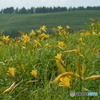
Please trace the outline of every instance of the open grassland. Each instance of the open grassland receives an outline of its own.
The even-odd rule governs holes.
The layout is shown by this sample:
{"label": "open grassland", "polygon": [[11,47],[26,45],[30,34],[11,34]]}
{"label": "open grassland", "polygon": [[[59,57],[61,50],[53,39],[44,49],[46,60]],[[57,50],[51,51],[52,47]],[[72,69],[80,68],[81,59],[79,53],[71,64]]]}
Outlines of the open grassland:
{"label": "open grassland", "polygon": [[59,26],[57,25],[62,25],[62,26],[66,25],[70,25],[71,26],[73,30],[78,30],[84,28],[84,24],[87,23],[89,18],[96,18],[94,19],[98,18],[99,20],[100,16],[100,11],[92,10],[81,10],[79,11],[69,11],[63,12],[51,13],[35,14],[1,14],[0,17],[0,32],[5,31],[9,32],[14,31],[21,31],[28,32],[32,29],[38,29],[40,26],[45,25],[50,28],[55,27]]}
{"label": "open grassland", "polygon": [[[97,21],[93,19],[90,20],[94,21],[89,25],[88,31],[87,29],[80,32],[81,33],[70,34],[69,29],[70,31],[70,26],[64,26],[66,27],[58,26],[57,28],[53,28],[53,30],[51,30],[53,34],[46,34],[48,29],[46,26],[41,26],[39,30],[35,30],[28,34],[23,34],[25,33],[20,32],[21,36],[20,37],[12,38],[8,36],[0,36],[0,100],[100,100],[100,46],[100,23]],[[83,92],[96,92],[99,94],[96,96],[79,96],[71,97],[70,95],[70,91]],[[31,15],[26,15],[29,16]]]}

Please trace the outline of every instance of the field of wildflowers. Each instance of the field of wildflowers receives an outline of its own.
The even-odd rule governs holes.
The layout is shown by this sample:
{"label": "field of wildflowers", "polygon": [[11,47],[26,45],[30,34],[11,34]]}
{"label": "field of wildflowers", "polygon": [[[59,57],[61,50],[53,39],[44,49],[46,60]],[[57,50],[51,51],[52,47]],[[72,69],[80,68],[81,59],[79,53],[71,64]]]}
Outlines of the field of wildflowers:
{"label": "field of wildflowers", "polygon": [[76,100],[98,100],[100,99],[100,95],[96,96],[80,96],[70,97],[70,93],[71,91],[82,92],[96,92],[100,93],[100,22],[98,22],[98,20],[90,18],[91,22],[87,28],[80,31],[76,33],[70,33],[71,27],[67,25],[66,27],[59,26],[50,30],[52,34],[48,34],[48,28],[44,25],[39,28],[41,29],[36,30],[32,30],[31,33],[26,34],[22,32],[20,32],[21,36],[19,37],[12,38],[8,36],[0,36],[0,100],[71,100],[69,99]]}

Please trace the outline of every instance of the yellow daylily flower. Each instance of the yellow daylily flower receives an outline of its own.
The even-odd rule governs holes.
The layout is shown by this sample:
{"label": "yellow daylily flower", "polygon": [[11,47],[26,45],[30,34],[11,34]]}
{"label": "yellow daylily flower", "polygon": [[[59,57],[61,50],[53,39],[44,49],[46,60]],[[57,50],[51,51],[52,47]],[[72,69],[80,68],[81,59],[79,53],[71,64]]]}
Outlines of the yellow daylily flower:
{"label": "yellow daylily flower", "polygon": [[86,36],[90,36],[91,35],[90,32],[86,32],[85,35]]}
{"label": "yellow daylily flower", "polygon": [[81,38],[78,40],[82,42],[84,40]]}
{"label": "yellow daylily flower", "polygon": [[44,30],[44,32],[47,28],[44,24],[41,28],[40,26],[40,30]]}
{"label": "yellow daylily flower", "polygon": [[64,77],[60,78],[59,86],[64,86],[68,88],[72,88],[70,87],[70,83],[71,79],[67,77]]}
{"label": "yellow daylily flower", "polygon": [[0,45],[3,45],[4,44],[1,40],[0,43]]}
{"label": "yellow daylily flower", "polygon": [[37,36],[39,37],[44,37],[45,35],[45,33],[42,33]]}
{"label": "yellow daylily flower", "polygon": [[80,76],[76,74],[75,74],[72,72],[66,72],[61,74],[57,77],[56,78],[53,82],[53,83],[57,83],[60,79],[61,78],[67,75],[74,76],[78,78],[80,78]]}
{"label": "yellow daylily flower", "polygon": [[51,36],[49,34],[44,34],[46,35],[43,37],[48,38]]}
{"label": "yellow daylily flower", "polygon": [[41,30],[36,30],[37,33],[41,33]]}
{"label": "yellow daylily flower", "polygon": [[60,60],[62,55],[61,53],[60,53],[56,55],[55,58]]}
{"label": "yellow daylily flower", "polygon": [[96,25],[93,23],[91,23],[91,26],[94,27]]}
{"label": "yellow daylily flower", "polygon": [[33,70],[29,73],[32,75],[36,78],[37,78],[37,70]]}
{"label": "yellow daylily flower", "polygon": [[3,36],[2,39],[4,41],[9,41],[9,39],[10,41],[9,36]]}
{"label": "yellow daylily flower", "polygon": [[63,47],[64,46],[64,42],[62,41],[58,41],[58,45],[59,47]]}
{"label": "yellow daylily flower", "polygon": [[85,36],[85,33],[80,33],[81,36]]}
{"label": "yellow daylily flower", "polygon": [[70,26],[67,25],[66,28],[69,29],[70,29]]}
{"label": "yellow daylily flower", "polygon": [[36,35],[36,34],[32,29],[32,32],[28,35],[32,36]]}
{"label": "yellow daylily flower", "polygon": [[92,35],[97,35],[97,33],[96,32],[92,32]]}
{"label": "yellow daylily flower", "polygon": [[23,38],[24,43],[25,42],[29,42],[30,41],[30,37],[26,34],[22,36]]}
{"label": "yellow daylily flower", "polygon": [[15,77],[15,72],[16,68],[11,67],[13,68],[9,67],[8,70],[10,74],[14,77]]}
{"label": "yellow daylily flower", "polygon": [[61,26],[56,27],[59,29],[63,29],[63,27]]}

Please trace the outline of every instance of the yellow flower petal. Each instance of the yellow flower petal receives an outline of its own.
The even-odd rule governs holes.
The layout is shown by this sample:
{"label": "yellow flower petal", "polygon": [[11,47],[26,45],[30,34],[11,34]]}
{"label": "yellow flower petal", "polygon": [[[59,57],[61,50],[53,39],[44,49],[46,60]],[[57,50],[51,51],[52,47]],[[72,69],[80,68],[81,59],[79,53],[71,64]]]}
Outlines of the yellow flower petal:
{"label": "yellow flower petal", "polygon": [[67,25],[66,28],[69,29],[70,29],[70,26]]}
{"label": "yellow flower petal", "polygon": [[37,34],[32,30],[30,34],[28,35],[33,36]]}
{"label": "yellow flower petal", "polygon": [[63,29],[63,27],[61,26],[56,27],[59,29]]}
{"label": "yellow flower petal", "polygon": [[44,25],[40,27],[40,30],[44,30],[44,31],[48,28]]}
{"label": "yellow flower petal", "polygon": [[64,77],[60,78],[61,83],[60,81],[59,84],[60,86],[64,86],[68,88],[72,88],[70,87],[70,83],[71,79],[67,77]]}
{"label": "yellow flower petal", "polygon": [[78,40],[82,42],[84,40],[81,38]]}
{"label": "yellow flower petal", "polygon": [[16,69],[16,68],[11,67],[13,68],[9,67],[8,70],[10,74],[14,77],[15,77],[15,73],[14,73]]}
{"label": "yellow flower petal", "polygon": [[33,75],[36,79],[37,77],[37,70],[33,70],[30,72],[32,76]]}
{"label": "yellow flower petal", "polygon": [[59,47],[63,47],[64,46],[64,42],[62,41],[58,41],[58,45]]}
{"label": "yellow flower petal", "polygon": [[55,58],[60,60],[62,55],[61,53],[60,53],[56,55]]}

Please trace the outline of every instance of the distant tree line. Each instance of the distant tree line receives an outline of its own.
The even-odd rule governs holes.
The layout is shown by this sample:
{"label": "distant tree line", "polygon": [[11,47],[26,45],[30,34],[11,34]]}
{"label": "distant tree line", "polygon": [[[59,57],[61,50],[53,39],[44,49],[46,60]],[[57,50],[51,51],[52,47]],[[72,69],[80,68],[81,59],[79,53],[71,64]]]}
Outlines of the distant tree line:
{"label": "distant tree line", "polygon": [[25,7],[18,9],[20,8],[9,7],[2,9],[1,9],[0,13],[3,14],[28,14],[41,13],[55,12],[65,11],[69,11],[78,10],[100,10],[100,6],[95,6],[93,7],[89,6],[85,7],[82,6],[78,7],[68,7],[70,8],[64,7],[40,7],[34,8],[36,7],[31,7],[30,9],[26,9]]}

